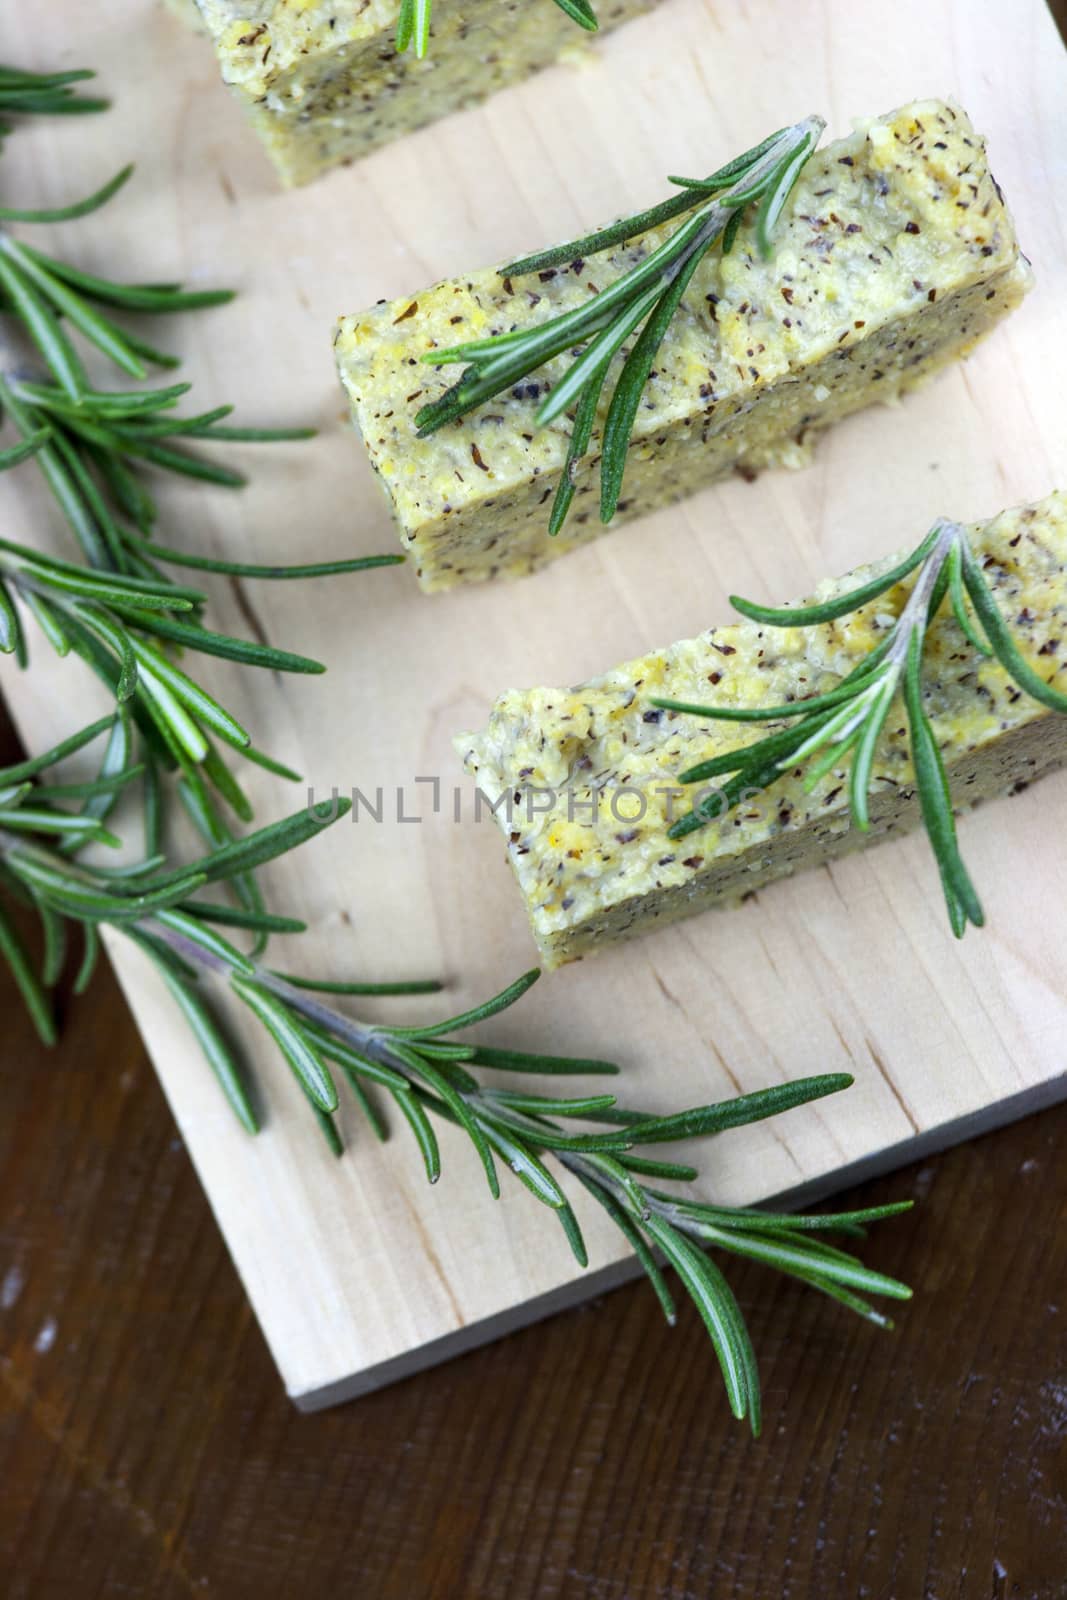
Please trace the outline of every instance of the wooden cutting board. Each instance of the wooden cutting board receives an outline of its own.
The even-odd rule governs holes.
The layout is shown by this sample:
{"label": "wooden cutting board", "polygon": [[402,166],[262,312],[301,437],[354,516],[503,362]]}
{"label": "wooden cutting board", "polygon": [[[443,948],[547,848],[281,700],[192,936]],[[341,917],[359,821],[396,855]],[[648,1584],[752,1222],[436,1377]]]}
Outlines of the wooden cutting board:
{"label": "wooden cutting board", "polygon": [[[343,417],[329,349],[334,316],[653,203],[668,171],[706,170],[784,122],[820,110],[837,137],[857,118],[924,95],[955,95],[983,130],[1038,279],[1030,302],[967,363],[897,409],[872,411],[836,429],[808,471],[726,484],[583,549],[529,580],[426,599],[403,568],[303,586],[212,583],[213,621],[325,659],[325,678],[280,678],[205,663],[203,677],[274,754],[301,769],[317,793],[384,790],[386,821],[346,821],[266,874],[273,906],[306,917],[314,931],[276,945],[276,962],[334,978],[442,975],[453,1009],[489,993],[532,963],[524,916],[492,821],[476,823],[449,739],[482,721],[493,695],[508,684],[573,681],[725,618],[729,590],[782,598],[918,537],[938,512],[975,519],[1067,483],[1067,70],[1051,17],[1037,0],[900,0],[876,10],[845,0],[666,0],[656,13],[604,41],[587,68],[554,70],[302,191],[283,194],[219,81],[210,51],[152,0],[54,0],[46,7],[8,7],[3,55],[29,67],[96,65],[117,104],[107,116],[19,131],[3,157],[4,194],[54,204],[88,191],[134,154],[139,168],[129,191],[99,216],[56,230],[59,245],[86,267],[115,275],[237,285],[238,303],[152,331],[182,350],[201,406],[233,400],[248,421],[319,425],[315,444],[244,452],[254,483],[243,494],[168,485],[169,542],[238,559],[306,560],[393,549],[384,503]],[[550,977],[495,1029],[494,1040],[617,1057],[630,1103],[667,1110],[827,1069],[855,1073],[851,1092],[704,1147],[707,1192],[730,1202],[821,1191],[1014,1117],[1067,1093],[1067,774],[965,820],[961,835],[987,908],[989,931],[952,941],[926,843],[917,837],[773,887],[735,913],[714,913]],[[168,999],[134,952],[115,940],[115,965],[289,1391],[300,1406],[316,1407],[383,1383],[604,1288],[633,1270],[610,1227],[578,1196],[594,1266],[579,1273],[555,1224],[517,1184],[493,1204],[469,1147],[445,1131],[443,1180],[431,1191],[405,1132],[379,1147],[345,1110],[350,1153],[333,1161],[273,1049],[244,1030],[271,1113],[258,1140],[238,1130]],[[98,704],[94,686],[38,645],[32,676],[4,664],[2,683],[28,747],[38,750],[82,722]],[[66,548],[29,465],[4,479],[5,534]],[[306,795],[249,768],[260,819],[295,810]],[[377,1001],[369,1016],[433,1015],[436,1003]],[[397,785],[417,823],[396,821]]]}

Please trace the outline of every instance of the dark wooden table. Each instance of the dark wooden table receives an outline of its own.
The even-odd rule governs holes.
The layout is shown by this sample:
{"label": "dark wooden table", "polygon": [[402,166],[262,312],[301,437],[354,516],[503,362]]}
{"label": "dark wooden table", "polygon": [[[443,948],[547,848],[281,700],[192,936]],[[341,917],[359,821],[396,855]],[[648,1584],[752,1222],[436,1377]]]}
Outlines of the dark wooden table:
{"label": "dark wooden table", "polygon": [[[917,1211],[873,1236],[866,1259],[915,1285],[896,1332],[883,1336],[812,1295],[755,1269],[731,1272],[760,1354],[765,1390],[766,1434],[755,1444],[730,1421],[704,1334],[688,1308],[671,1332],[645,1286],[634,1286],[340,1410],[302,1418],[288,1404],[115,982],[103,971],[87,997],[67,1002],[64,1041],[52,1055],[40,1048],[5,976],[0,981],[5,1030],[0,1088],[0,1591],[9,1600],[90,1600],[96,1596],[397,1600],[1008,1600],[1067,1598],[1067,1106],[849,1194],[853,1206],[914,1196]],[[0,760],[12,758],[10,730],[0,740]]]}

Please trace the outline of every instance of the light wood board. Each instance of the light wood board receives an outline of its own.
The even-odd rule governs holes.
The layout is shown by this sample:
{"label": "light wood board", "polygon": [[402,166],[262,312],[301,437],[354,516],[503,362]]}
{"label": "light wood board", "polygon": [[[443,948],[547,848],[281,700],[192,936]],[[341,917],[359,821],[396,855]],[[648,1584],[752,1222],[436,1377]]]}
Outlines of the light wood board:
{"label": "light wood board", "polygon": [[[730,590],[781,598],[916,538],[938,512],[977,518],[1067,483],[1067,70],[1051,18],[1038,0],[907,0],[875,9],[840,0],[676,0],[603,42],[594,66],[552,71],[305,190],[284,195],[219,82],[209,50],[150,0],[7,8],[4,57],[32,66],[98,65],[117,106],[105,117],[19,131],[4,154],[4,194],[52,204],[90,190],[134,153],[140,165],[130,191],[98,217],[60,229],[58,242],[86,266],[119,275],[238,285],[238,303],[152,331],[181,347],[202,405],[232,399],[249,421],[317,423],[317,443],[244,454],[255,476],[246,493],[168,487],[169,541],[242,559],[312,559],[393,548],[384,503],[343,417],[329,349],[334,316],[581,229],[659,198],[667,171],[705,170],[787,120],[821,110],[833,135],[915,96],[954,94],[984,132],[1039,283],[1027,305],[966,364],[896,410],[872,410],[827,437],[811,470],[725,485],[584,548],[532,579],[426,599],[404,568],[304,587],[212,584],[214,624],[323,657],[330,672],[317,680],[204,668],[260,742],[304,772],[317,791],[404,787],[421,823],[343,823],[267,875],[273,905],[308,918],[312,933],[277,944],[276,961],[326,976],[445,976],[457,1006],[489,993],[532,963],[523,913],[492,821],[475,824],[449,739],[482,720],[493,695],[508,684],[573,681],[725,618]],[[708,1191],[729,1202],[828,1189],[852,1174],[994,1124],[1067,1092],[1067,775],[965,820],[962,841],[987,907],[989,931],[952,941],[925,841],[916,837],[769,889],[737,912],[711,914],[550,977],[494,1030],[494,1040],[616,1056],[632,1103],[666,1110],[814,1072],[847,1068],[858,1080],[849,1094],[725,1138],[703,1152]],[[290,1394],[307,1407],[359,1392],[615,1282],[631,1270],[609,1225],[579,1196],[594,1266],[581,1275],[554,1223],[516,1183],[492,1204],[469,1146],[445,1131],[443,1179],[431,1191],[404,1131],[380,1148],[345,1110],[351,1153],[335,1163],[271,1047],[244,1031],[271,1108],[267,1130],[254,1142],[238,1130],[167,998],[133,952],[115,949],[116,966]],[[31,750],[70,730],[95,702],[90,685],[38,645],[39,668],[20,678],[6,662],[2,684]],[[56,519],[26,466],[4,481],[5,534],[60,542]],[[295,808],[305,796],[255,771],[249,782],[262,820]],[[381,1017],[436,1011],[422,1002],[377,1002]],[[442,777],[441,814],[415,778]]]}

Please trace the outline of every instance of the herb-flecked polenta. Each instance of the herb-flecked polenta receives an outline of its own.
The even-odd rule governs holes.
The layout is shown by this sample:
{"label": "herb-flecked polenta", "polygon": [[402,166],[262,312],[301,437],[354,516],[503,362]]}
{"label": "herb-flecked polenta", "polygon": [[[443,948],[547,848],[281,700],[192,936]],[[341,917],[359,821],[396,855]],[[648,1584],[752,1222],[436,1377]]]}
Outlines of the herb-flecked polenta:
{"label": "herb-flecked polenta", "polygon": [[[351,162],[394,139],[486,96],[571,52],[589,39],[552,0],[433,0],[433,36],[426,59],[418,61],[412,50],[399,56],[394,45],[400,0],[197,0],[205,25],[215,44],[224,79],[239,97],[285,184],[303,184],[336,164]],[[655,0],[600,0],[597,10],[601,33],[649,9]]]}
{"label": "herb-flecked polenta", "polygon": [[[496,813],[545,963],[551,967],[717,903],[733,902],[766,882],[918,824],[919,813],[903,717],[890,718],[871,777],[871,833],[862,835],[850,823],[846,765],[834,769],[808,794],[797,771],[681,842],[668,838],[670,823],[690,810],[696,791],[677,787],[678,773],[715,755],[744,746],[778,726],[715,722],[650,707],[652,697],[749,707],[798,701],[829,690],[879,642],[899,612],[908,584],[832,624],[784,630],[744,622],[717,629],[631,662],[574,689],[509,690],[496,701],[485,731],[456,739],[456,748]],[[923,664],[926,701],[957,806],[965,807],[1033,781],[1067,759],[1067,717],[1048,710],[1011,685],[999,663],[979,657],[958,629],[947,604],[929,631]],[[1036,506],[1010,511],[969,531],[973,550],[1023,653],[1042,679],[1067,689],[1067,495],[1058,492]],[[896,563],[896,557],[820,587],[820,601],[853,588]]]}
{"label": "herb-flecked polenta", "polygon": [[[816,435],[830,423],[876,400],[891,401],[964,353],[1022,298],[1030,282],[1011,218],[987,165],[984,144],[960,108],[929,100],[878,119],[811,158],[776,229],[773,258],[763,261],[747,224],[727,258],[712,250],[698,268],[657,357],[634,428],[618,521],[643,513],[737,470],[747,473],[772,465],[804,466]],[[555,539],[547,535],[549,506],[564,460],[571,423],[565,416],[541,429],[533,420],[539,401],[565,367],[566,358],[424,440],[417,437],[414,414],[456,380],[458,368],[434,369],[419,360],[425,351],[531,324],[573,308],[647,255],[666,234],[652,231],[627,245],[561,269],[509,280],[487,269],[341,320],[335,338],[337,361],[355,421],[424,590],[526,572],[602,531],[597,512],[598,429],[576,474],[577,492],[568,523]]]}

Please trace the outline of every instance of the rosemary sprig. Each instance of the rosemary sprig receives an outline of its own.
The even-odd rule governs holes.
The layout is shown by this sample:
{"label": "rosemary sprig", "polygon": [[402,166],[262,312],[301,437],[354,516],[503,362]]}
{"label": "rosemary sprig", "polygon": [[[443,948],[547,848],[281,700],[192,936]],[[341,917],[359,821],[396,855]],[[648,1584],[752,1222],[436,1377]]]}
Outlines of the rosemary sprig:
{"label": "rosemary sprig", "polygon": [[[115,320],[115,314],[159,316],[219,306],[234,298],[228,289],[187,290],[179,284],[123,284],[86,272],[15,238],[0,225],[0,315],[14,322],[44,362],[45,374],[33,374],[9,338],[0,343],[0,410],[19,435],[19,443],[0,453],[0,469],[32,456],[92,566],[166,582],[157,563],[175,564],[237,576],[264,578],[320,576],[395,564],[404,558],[390,555],[292,567],[228,562],[196,557],[151,539],[158,512],[148,476],[152,469],[200,479],[222,488],[243,486],[243,474],[187,448],[190,443],[258,443],[307,439],[315,430],[236,427],[228,422],[233,407],[221,406],[183,418],[175,410],[192,386],[185,382],[148,390],[113,392],[92,387],[71,331],[107,358],[124,376],[144,380],[150,366],[172,368],[178,361]],[[56,222],[89,215],[108,203],[124,186],[134,170],[129,165],[90,196],[67,206],[45,209],[0,207],[0,221]]]}
{"label": "rosemary sprig", "polygon": [[[427,53],[430,41],[432,0],[402,0],[395,33],[395,49],[402,55],[413,45],[416,58],[423,59]],[[589,32],[596,32],[599,25],[594,9],[588,0],[554,0],[555,4],[582,29]]]}
{"label": "rosemary sprig", "polygon": [[[196,556],[157,540],[152,474],[164,470],[232,489],[244,484],[242,475],[189,449],[188,444],[309,438],[313,430],[234,428],[228,406],[182,418],[175,409],[191,387],[186,382],[153,389],[106,391],[90,385],[71,333],[76,332],[126,375],[144,378],[148,364],[173,367],[177,362],[119,324],[111,313],[157,315],[204,309],[230,301],[230,290],[185,291],[179,284],[121,284],[83,271],[0,232],[0,412],[20,437],[0,454],[0,470],[33,457],[92,571],[6,541],[0,545],[0,648],[26,666],[28,653],[21,611],[30,612],[59,655],[80,655],[111,690],[124,717],[113,751],[127,753],[139,739],[146,767],[146,828],[156,842],[161,829],[162,773],[177,773],[179,796],[204,841],[217,846],[232,838],[225,808],[247,823],[252,807],[217,746],[222,743],[290,781],[299,775],[256,750],[242,725],[173,658],[192,651],[278,671],[322,672],[320,663],[291,652],[213,632],[202,623],[203,593],[175,583],[162,568],[170,565],[253,579],[318,577],[395,564],[392,556],[297,565],[253,564]],[[96,212],[126,185],[129,166],[87,199],[53,209],[5,208],[0,218],[47,223]],[[247,914],[262,912],[262,900],[251,872],[232,880]],[[44,363],[44,374],[31,373],[11,334],[24,334]],[[91,803],[103,815],[109,805],[100,794]]]}
{"label": "rosemary sprig", "polygon": [[550,515],[549,533],[561,530],[575,494],[575,473],[590,446],[601,398],[624,347],[633,340],[614,381],[601,435],[600,514],[603,523],[612,521],[620,499],[628,449],[641,398],[661,344],[696,269],[710,248],[720,240],[723,255],[731,251],[746,208],[759,202],[755,228],[758,249],[769,255],[773,232],[803,168],[822,135],[824,120],[813,116],[776,133],[703,180],[670,178],[683,192],[660,205],[569,244],[517,261],[501,269],[504,278],[545,271],[617,246],[686,213],[693,213],[649,254],[585,304],[529,327],[425,353],[423,360],[433,365],[468,364],[460,379],[437,400],[419,409],[415,420],[421,437],[432,433],[517,384],[551,360],[585,346],[538,407],[534,421],[542,427],[566,412],[573,417],[568,451]]}
{"label": "rosemary sprig", "polygon": [[1067,697],[1040,677],[1019,652],[961,525],[941,518],[918,547],[899,564],[862,586],[822,604],[771,609],[734,596],[731,603],[744,617],[770,627],[809,627],[830,623],[875,601],[915,574],[909,595],[888,634],[835,688],[824,694],[782,705],[747,709],[654,698],[655,707],[727,721],[786,723],[761,739],[700,763],[681,774],[682,784],[703,783],[720,776],[727,780],[671,827],[668,836],[679,839],[721,817],[741,800],[773,785],[788,771],[805,767],[808,791],[844,762],[848,763],[850,811],[855,826],[863,832],[870,828],[869,797],[874,763],[890,712],[902,696],[922,819],[939,869],[952,931],[961,938],[969,924],[983,925],[982,906],[960,854],[946,770],[924,702],[922,660],[927,631],[946,599],[967,645],[981,655],[995,658],[1019,690],[1055,711],[1067,713]]}
{"label": "rosemary sprig", "polygon": [[[409,1026],[366,1023],[335,1010],[321,995],[416,994],[434,990],[433,983],[346,984],[295,977],[264,965],[232,944],[229,931],[299,929],[301,924],[200,899],[202,891],[297,848],[347,811],[345,806],[301,812],[176,868],[157,856],[112,871],[71,854],[88,842],[117,845],[104,819],[119,793],[144,775],[129,759],[128,732],[121,715],[98,722],[37,759],[0,771],[0,883],[36,909],[44,927],[44,969],[38,974],[12,920],[0,909],[0,944],[43,1039],[55,1038],[48,993],[65,968],[70,931],[76,925],[85,935],[76,988],[88,983],[104,927],[123,933],[147,954],[163,978],[242,1125],[251,1133],[261,1125],[255,1095],[202,978],[213,975],[260,1024],[294,1075],[333,1153],[342,1154],[338,1084],[343,1081],[377,1136],[388,1134],[375,1096],[391,1103],[416,1140],[430,1183],[441,1175],[436,1123],[449,1122],[467,1133],[494,1198],[500,1194],[500,1162],[558,1219],[575,1258],[584,1268],[588,1259],[580,1225],[554,1165],[571,1174],[606,1211],[645,1267],[670,1322],[675,1320],[673,1299],[655,1252],[674,1267],[705,1323],[720,1362],[732,1410],[760,1431],[760,1392],[755,1356],[737,1301],[705,1248],[759,1260],[824,1292],[883,1328],[892,1324],[865,1296],[907,1299],[907,1288],[818,1237],[829,1230],[860,1238],[866,1224],[908,1209],[907,1203],[832,1216],[797,1216],[709,1204],[662,1185],[695,1180],[696,1168],[659,1156],[655,1147],[744,1126],[844,1089],[853,1081],[846,1074],[823,1075],[663,1117],[626,1110],[607,1093],[560,1094],[495,1087],[480,1074],[604,1077],[618,1071],[612,1062],[499,1049],[460,1037],[520,1000],[539,976],[536,968],[485,1002],[458,1014]],[[47,781],[56,762],[106,735],[99,776],[79,785]],[[71,797],[86,801],[81,812],[63,807]]]}

